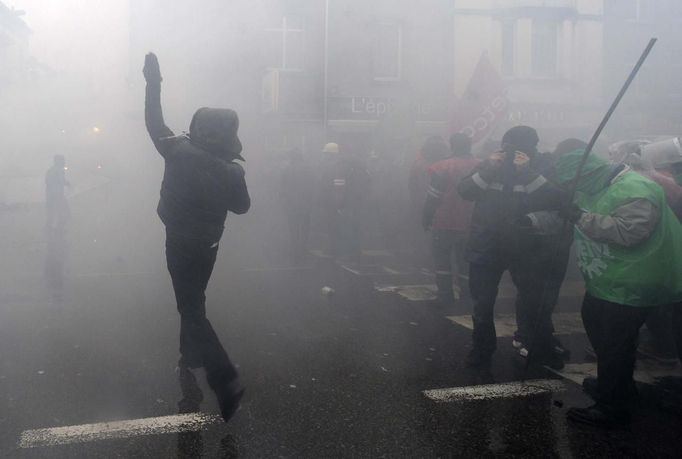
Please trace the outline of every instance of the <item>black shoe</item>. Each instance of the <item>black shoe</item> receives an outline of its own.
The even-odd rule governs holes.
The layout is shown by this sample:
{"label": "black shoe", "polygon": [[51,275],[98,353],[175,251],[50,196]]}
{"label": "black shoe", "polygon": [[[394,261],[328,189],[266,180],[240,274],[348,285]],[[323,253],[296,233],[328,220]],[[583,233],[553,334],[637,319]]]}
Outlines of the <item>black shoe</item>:
{"label": "black shoe", "polygon": [[611,428],[627,425],[630,421],[630,416],[628,412],[623,410],[612,410],[598,404],[585,408],[572,408],[567,411],[567,419],[575,423],[598,427]]}
{"label": "black shoe", "polygon": [[474,348],[469,353],[465,361],[465,365],[470,368],[478,368],[488,366],[491,364],[492,353],[488,352],[484,352]]}
{"label": "black shoe", "polygon": [[232,382],[228,384],[224,391],[216,392],[221,413],[221,415],[226,423],[229,421],[236,412],[240,406],[240,401],[244,394],[245,388],[241,386],[238,378],[235,378]]}

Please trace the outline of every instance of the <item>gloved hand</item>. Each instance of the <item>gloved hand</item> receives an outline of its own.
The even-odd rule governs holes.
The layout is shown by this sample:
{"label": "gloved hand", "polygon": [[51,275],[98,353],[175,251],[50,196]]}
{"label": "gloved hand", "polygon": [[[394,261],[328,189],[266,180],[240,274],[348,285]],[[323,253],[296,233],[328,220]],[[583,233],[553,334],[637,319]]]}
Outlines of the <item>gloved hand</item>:
{"label": "gloved hand", "polygon": [[143,70],[143,74],[145,79],[147,83],[159,83],[162,81],[162,77],[160,71],[158,60],[155,54],[150,52],[145,56],[145,60]]}
{"label": "gloved hand", "polygon": [[563,206],[559,209],[559,216],[574,225],[581,217],[585,212],[581,209],[574,203],[570,203]]}

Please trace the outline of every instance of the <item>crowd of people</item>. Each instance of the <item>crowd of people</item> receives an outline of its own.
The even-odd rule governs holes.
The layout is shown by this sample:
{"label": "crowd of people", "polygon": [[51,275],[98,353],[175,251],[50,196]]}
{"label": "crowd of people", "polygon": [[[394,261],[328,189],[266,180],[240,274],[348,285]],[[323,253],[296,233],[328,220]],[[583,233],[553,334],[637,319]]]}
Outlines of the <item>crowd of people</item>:
{"label": "crowd of people", "polygon": [[[423,231],[429,232],[433,267],[437,289],[436,306],[449,308],[457,305],[458,292],[467,292],[472,304],[473,345],[465,364],[476,369],[489,365],[497,344],[494,315],[499,283],[507,271],[517,291],[515,306],[517,329],[511,343],[526,362],[561,370],[571,353],[556,336],[552,319],[573,249],[587,288],[582,307],[583,322],[598,365],[598,377],[584,380],[584,390],[596,400],[594,406],[569,410],[570,420],[607,426],[628,421],[628,403],[635,393],[633,372],[640,328],[646,323],[656,355],[678,355],[676,349],[682,349],[682,278],[680,268],[682,236],[681,151],[663,147],[643,141],[617,142],[605,154],[589,153],[579,178],[577,173],[588,144],[572,137],[557,144],[551,153],[538,152],[539,134],[530,126],[516,126],[505,133],[497,150],[482,158],[473,156],[470,138],[458,132],[449,137],[449,146],[441,137],[428,137],[413,163],[405,184],[409,190],[408,215],[420,214]],[[298,259],[306,250],[311,212],[319,206],[327,253],[336,257],[359,252],[363,229],[367,229],[362,208],[374,185],[375,174],[358,157],[343,153],[337,143],[327,143],[322,150],[322,158],[316,168],[305,164],[299,151],[289,152],[290,164],[283,173],[282,194],[291,229],[292,253]]]}
{"label": "crowd of people", "polygon": [[[472,303],[473,345],[465,363],[475,369],[489,365],[497,344],[494,313],[501,276],[507,271],[517,291],[515,304],[517,328],[512,344],[528,362],[561,369],[570,353],[555,336],[552,318],[573,246],[586,285],[581,318],[597,359],[598,377],[584,380],[584,389],[596,400],[593,406],[568,410],[569,419],[577,422],[607,426],[628,422],[630,401],[637,395],[633,375],[639,330],[646,323],[654,336],[666,337],[682,351],[682,186],[682,149],[677,138],[667,144],[625,141],[612,146],[608,158],[586,151],[587,143],[577,139],[565,139],[550,153],[538,152],[539,136],[531,126],[515,126],[504,134],[498,149],[480,158],[473,157],[470,138],[457,132],[450,137],[449,144],[439,137],[427,138],[402,185],[410,194],[402,206],[419,215],[422,229],[429,232],[437,290],[436,304],[448,307],[456,304],[455,289],[467,290]],[[251,205],[241,165],[238,116],[233,110],[200,108],[194,115],[187,135],[176,136],[164,123],[160,101],[161,75],[156,57],[150,53],[145,60],[146,95],[145,120],[153,144],[166,162],[158,212],[166,228],[166,256],[181,318],[179,366],[182,372],[204,366],[226,422],[234,413],[244,392],[236,371],[205,315],[205,296],[228,211],[241,215]],[[300,262],[308,251],[312,216],[316,214],[325,237],[325,252],[333,258],[358,255],[367,225],[369,197],[379,189],[374,181],[384,172],[391,184],[397,175],[377,156],[368,161],[343,151],[343,145],[327,142],[316,162],[307,162],[298,150],[289,151],[281,179],[280,199],[289,226],[291,257]],[[54,187],[63,190],[63,161],[59,157],[48,177],[48,194]],[[48,198],[48,225],[52,225],[60,203]],[[398,201],[388,188],[378,194],[388,201]],[[382,216],[390,215],[392,206],[386,206]]]}
{"label": "crowd of people", "polygon": [[454,157],[429,166],[430,183],[424,208],[424,227],[432,227],[435,260],[439,298],[452,302],[449,264],[443,262],[451,251],[463,250],[456,242],[443,243],[438,216],[457,211],[466,228],[452,226],[449,240],[467,239],[464,258],[468,262],[469,288],[473,304],[473,346],[466,363],[471,367],[489,366],[497,342],[493,314],[500,278],[507,270],[517,290],[516,308],[517,330],[512,343],[528,360],[560,370],[569,354],[554,334],[552,316],[566,272],[571,246],[575,249],[578,266],[583,275],[586,291],[581,311],[584,326],[597,359],[598,377],[584,379],[583,388],[596,402],[588,408],[573,408],[567,413],[571,421],[606,426],[628,423],[630,402],[636,395],[633,373],[640,328],[646,323],[653,335],[663,342],[666,335],[682,352],[682,252],[682,226],[679,219],[679,197],[682,190],[677,172],[682,160],[679,147],[665,150],[666,154],[648,158],[641,142],[617,143],[610,151],[611,162],[594,153],[585,156],[586,144],[576,138],[560,142],[552,153],[538,153],[538,133],[528,126],[516,126],[505,133],[499,149],[478,163],[469,156],[469,146],[456,134],[450,139]]}

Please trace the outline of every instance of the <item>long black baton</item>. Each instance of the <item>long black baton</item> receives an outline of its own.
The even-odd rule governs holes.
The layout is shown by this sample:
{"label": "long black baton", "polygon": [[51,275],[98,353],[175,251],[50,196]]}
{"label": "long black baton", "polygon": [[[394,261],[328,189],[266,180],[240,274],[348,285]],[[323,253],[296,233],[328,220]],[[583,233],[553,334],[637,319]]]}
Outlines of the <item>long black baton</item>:
{"label": "long black baton", "polygon": [[[658,38],[651,38],[629,75],[625,82],[592,136],[587,146],[579,164],[576,174],[570,186],[570,198],[567,202],[570,204],[574,199],[583,169],[590,154],[594,146],[606,125],[646,59],[656,42]],[[536,343],[539,326],[540,318],[543,314],[546,307],[544,299],[547,290],[545,281],[543,287],[543,300],[540,305],[540,309],[535,320],[533,335],[532,335],[522,379],[525,380],[527,372],[534,354],[533,352]],[[565,234],[565,224],[564,229],[561,234]]]}
{"label": "long black baton", "polygon": [[570,198],[569,203],[573,201],[579,182],[586,161],[601,133],[637,74],[656,42],[658,38],[651,38],[625,82],[594,133],[587,146],[579,164],[576,175],[570,187]]}

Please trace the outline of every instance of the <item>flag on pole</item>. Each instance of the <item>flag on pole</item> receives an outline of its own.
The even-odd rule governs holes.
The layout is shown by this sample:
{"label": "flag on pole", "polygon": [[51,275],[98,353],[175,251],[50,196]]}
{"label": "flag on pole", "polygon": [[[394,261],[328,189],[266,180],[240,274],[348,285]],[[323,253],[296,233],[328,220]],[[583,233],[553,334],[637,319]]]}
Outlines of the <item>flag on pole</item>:
{"label": "flag on pole", "polygon": [[506,87],[502,78],[484,53],[479,60],[475,68],[472,76],[462,97],[456,102],[452,112],[451,125],[451,132],[461,132],[469,136],[474,144],[488,137],[497,124],[506,117],[509,105],[506,93]]}

